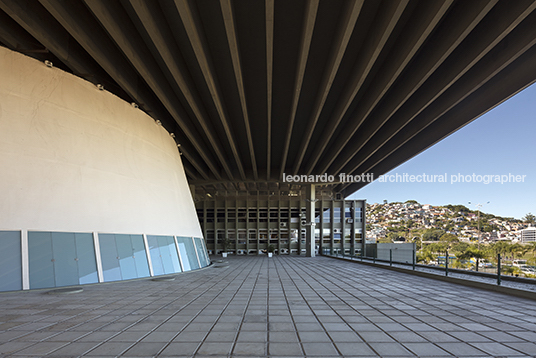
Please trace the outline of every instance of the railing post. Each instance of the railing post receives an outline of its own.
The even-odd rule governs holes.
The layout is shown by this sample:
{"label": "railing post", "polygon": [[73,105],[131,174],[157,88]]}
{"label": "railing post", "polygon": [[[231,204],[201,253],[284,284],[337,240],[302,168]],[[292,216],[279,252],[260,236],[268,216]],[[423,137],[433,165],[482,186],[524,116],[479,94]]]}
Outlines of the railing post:
{"label": "railing post", "polygon": [[448,250],[446,250],[445,265],[445,276],[448,276],[448,271],[449,255]]}
{"label": "railing post", "polygon": [[374,248],[373,251],[373,261],[374,265],[376,261],[376,250],[378,249]]}
{"label": "railing post", "polygon": [[497,285],[501,285],[501,256],[499,252],[498,256],[497,273]]}
{"label": "railing post", "polygon": [[416,258],[416,251],[415,249],[411,250],[413,251],[412,260],[412,269],[415,270]]}
{"label": "railing post", "polygon": [[390,266],[392,266],[392,249],[390,249]]}

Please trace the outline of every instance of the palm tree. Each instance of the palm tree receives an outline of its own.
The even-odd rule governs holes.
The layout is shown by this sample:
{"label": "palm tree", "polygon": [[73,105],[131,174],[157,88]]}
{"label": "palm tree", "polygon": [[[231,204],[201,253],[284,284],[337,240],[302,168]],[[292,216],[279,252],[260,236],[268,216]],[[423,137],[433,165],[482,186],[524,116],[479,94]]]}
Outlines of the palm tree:
{"label": "palm tree", "polygon": [[515,266],[504,266],[501,268],[501,272],[512,275],[512,276],[514,275],[519,276],[522,272],[520,268]]}
{"label": "palm tree", "polygon": [[475,258],[476,260],[475,270],[478,271],[479,265],[480,260],[486,258],[488,255],[482,250],[478,249],[474,247],[468,247],[464,252],[460,253],[458,257],[459,257],[460,260],[470,260],[471,258]]}
{"label": "palm tree", "polygon": [[500,241],[493,244],[488,247],[489,252],[494,256],[492,257],[497,257],[498,253],[504,256],[505,254],[510,252],[510,246],[512,246],[509,242]]}
{"label": "palm tree", "polygon": [[534,258],[536,258],[536,242],[530,242],[526,244],[527,249],[527,252],[531,252],[532,253]]}
{"label": "palm tree", "polygon": [[420,250],[417,254],[417,262],[423,262],[427,263],[434,260],[435,259],[435,255],[429,250],[427,249],[423,249],[425,250]]}
{"label": "palm tree", "polygon": [[536,216],[529,212],[521,219],[526,223],[528,223],[530,225],[534,225],[536,222]]}
{"label": "palm tree", "polygon": [[512,245],[511,244],[510,251],[514,260],[516,257],[521,258],[529,251],[530,251],[530,247],[517,243]]}

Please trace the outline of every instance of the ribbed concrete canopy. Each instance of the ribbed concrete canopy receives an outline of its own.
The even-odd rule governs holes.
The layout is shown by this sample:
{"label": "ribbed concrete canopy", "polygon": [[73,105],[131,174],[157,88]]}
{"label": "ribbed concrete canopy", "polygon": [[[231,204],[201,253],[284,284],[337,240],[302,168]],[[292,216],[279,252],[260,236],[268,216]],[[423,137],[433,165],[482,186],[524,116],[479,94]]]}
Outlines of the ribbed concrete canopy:
{"label": "ribbed concrete canopy", "polygon": [[[137,105],[165,127],[179,144],[190,183],[207,189],[236,190],[282,188],[282,174],[338,174],[385,173],[452,133],[536,80],[536,2],[519,0],[420,0],[355,0],[220,0],[150,0],[0,0],[0,44],[72,72]],[[364,184],[334,184],[333,189],[347,196]]]}

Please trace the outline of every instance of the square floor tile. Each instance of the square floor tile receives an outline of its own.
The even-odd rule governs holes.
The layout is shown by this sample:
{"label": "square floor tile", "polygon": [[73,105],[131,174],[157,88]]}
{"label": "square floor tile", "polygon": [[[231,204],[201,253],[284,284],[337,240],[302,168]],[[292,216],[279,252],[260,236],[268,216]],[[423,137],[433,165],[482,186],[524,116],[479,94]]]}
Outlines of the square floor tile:
{"label": "square floor tile", "polygon": [[344,343],[335,343],[337,348],[343,356],[347,357],[350,356],[354,357],[355,356],[362,356],[367,357],[376,356],[376,354],[367,344],[358,342],[356,343]]}
{"label": "square floor tile", "polygon": [[200,347],[197,354],[204,355],[216,355],[225,356],[230,354],[233,344],[233,342],[216,342],[218,343],[210,342],[204,342]]}
{"label": "square floor tile", "polygon": [[398,343],[370,343],[371,348],[376,352],[382,357],[399,357],[414,356],[414,354],[409,351],[402,345]]}
{"label": "square floor tile", "polygon": [[305,352],[308,357],[317,356],[334,356],[338,355],[338,353],[334,346],[330,343],[313,343],[307,342],[302,344]]}
{"label": "square floor tile", "polygon": [[251,331],[253,332],[244,331],[240,331],[238,337],[237,342],[250,342],[248,343],[266,342],[267,340],[267,336],[268,336],[267,332]]}
{"label": "square floor tile", "polygon": [[193,356],[193,355],[199,346],[199,343],[189,342],[182,342],[180,343],[170,343],[160,354],[160,356],[170,357],[174,357]]}
{"label": "square floor tile", "polygon": [[266,356],[266,344],[262,343],[251,343],[237,342],[233,350],[233,355],[252,357],[255,356]]}
{"label": "square floor tile", "polygon": [[271,356],[303,356],[301,346],[299,343],[289,343],[269,342],[268,347],[268,354]]}

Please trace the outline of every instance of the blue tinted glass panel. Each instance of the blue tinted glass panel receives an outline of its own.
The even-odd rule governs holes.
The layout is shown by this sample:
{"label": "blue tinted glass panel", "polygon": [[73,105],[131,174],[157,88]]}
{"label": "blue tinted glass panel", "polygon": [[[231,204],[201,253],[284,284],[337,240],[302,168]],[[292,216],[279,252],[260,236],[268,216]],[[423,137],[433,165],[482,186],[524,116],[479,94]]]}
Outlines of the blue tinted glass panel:
{"label": "blue tinted glass panel", "polygon": [[97,267],[96,262],[93,235],[89,233],[76,233],[75,235],[76,251],[77,255],[79,283],[82,284],[97,283],[98,281]]}
{"label": "blue tinted glass panel", "polygon": [[206,266],[204,256],[202,252],[203,251],[203,247],[198,238],[192,238],[194,243],[194,245],[198,258],[199,264],[200,262],[200,267],[202,267]]}
{"label": "blue tinted glass panel", "polygon": [[202,245],[202,251],[203,255],[205,258],[205,266],[207,266],[210,264],[210,260],[208,254],[208,249],[207,251],[205,240],[202,238],[198,238]]}
{"label": "blue tinted glass panel", "polygon": [[20,232],[16,231],[0,231],[0,291],[21,290],[22,288],[22,276],[21,269],[22,265],[21,256],[21,245]]}
{"label": "blue tinted glass panel", "polygon": [[[186,253],[188,257],[190,265],[192,269],[197,269],[199,268],[199,264],[197,260],[197,256],[194,247],[192,238],[188,237],[177,237],[178,242],[184,244],[186,249]],[[182,251],[181,254],[182,256]]]}
{"label": "blue tinted glass panel", "polygon": [[167,239],[167,245],[170,255],[173,267],[173,272],[175,273],[183,271],[181,269],[177,251],[177,246],[176,248],[174,237],[168,236]]}
{"label": "blue tinted glass panel", "polygon": [[181,260],[184,270],[185,271],[189,271],[192,269],[189,260],[185,244],[182,242],[178,242],[179,251],[181,256]]}
{"label": "blue tinted glass panel", "polygon": [[153,270],[153,275],[161,275],[165,274],[162,257],[160,253],[159,245],[157,237],[151,235],[147,235],[147,239],[149,247],[150,254]]}
{"label": "blue tinted glass panel", "polygon": [[119,260],[119,264],[121,271],[121,275],[123,280],[137,278],[137,273],[134,259],[133,250],[131,242],[130,235],[122,235],[116,234],[115,237],[116,244]]}
{"label": "blue tinted glass panel", "polygon": [[130,235],[133,252],[134,259],[136,267],[137,273],[137,277],[141,278],[142,277],[146,277],[150,276],[149,268],[147,259],[147,255],[145,249],[145,247],[142,235]]}
{"label": "blue tinted glass panel", "polygon": [[157,240],[164,269],[164,273],[167,274],[174,273],[173,263],[172,261],[170,252],[168,248],[168,237],[163,236],[159,236],[158,235]]}
{"label": "blue tinted glass panel", "polygon": [[170,236],[152,236],[148,235],[147,238],[150,249],[152,264],[153,262],[153,269],[154,275],[170,274],[172,273],[181,272],[180,265],[176,248],[174,238]]}
{"label": "blue tinted glass panel", "polygon": [[175,243],[174,238],[170,236],[159,236],[158,241],[159,245],[165,272],[167,274],[181,272],[180,264]]}
{"label": "blue tinted glass panel", "polygon": [[203,244],[204,250],[204,254],[206,258],[206,261],[207,265],[210,265],[211,263],[210,257],[209,256],[207,247],[205,239],[201,238],[201,240]]}
{"label": "blue tinted glass panel", "polygon": [[79,281],[78,276],[78,267],[76,259],[76,253],[74,233],[51,232],[52,239],[52,243],[54,263],[55,278],[56,282],[55,286],[59,287],[63,286],[78,285]]}
{"label": "blue tinted glass panel", "polygon": [[204,255],[203,257],[201,253],[202,249],[202,245],[201,247],[200,244],[196,239],[197,238],[192,238],[194,245],[195,250],[197,255],[200,266],[200,267],[204,267],[205,266],[204,259]]}
{"label": "blue tinted glass panel", "polygon": [[209,263],[209,261],[204,243],[204,240],[200,238],[194,238],[194,240],[199,258],[201,265],[201,267],[206,267]]}
{"label": "blue tinted glass panel", "polygon": [[52,245],[51,233],[43,232],[28,232],[29,267],[30,281],[30,289],[53,287],[55,286]]}
{"label": "blue tinted glass panel", "polygon": [[99,242],[101,257],[103,273],[103,277],[105,282],[122,280],[121,273],[116,246],[115,238],[113,234],[99,234]]}

